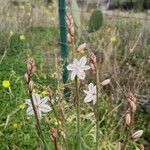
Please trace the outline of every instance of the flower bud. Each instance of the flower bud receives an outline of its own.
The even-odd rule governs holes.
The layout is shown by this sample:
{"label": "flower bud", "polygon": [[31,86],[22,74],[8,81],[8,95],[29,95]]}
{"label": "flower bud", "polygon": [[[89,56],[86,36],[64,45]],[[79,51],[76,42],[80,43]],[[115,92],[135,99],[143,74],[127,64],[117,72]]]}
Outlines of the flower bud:
{"label": "flower bud", "polygon": [[27,83],[28,81],[28,75],[29,74],[25,73],[24,77],[26,81]]}
{"label": "flower bud", "polygon": [[73,38],[69,32],[67,35],[67,40],[70,44],[71,42],[72,44]]}
{"label": "flower bud", "polygon": [[127,113],[125,117],[126,125],[129,126],[131,122],[131,117],[129,113]]}
{"label": "flower bud", "polygon": [[133,94],[132,92],[129,92],[127,96],[127,98],[128,102],[132,102],[131,101],[135,103],[136,102],[136,98]]}
{"label": "flower bud", "polygon": [[96,67],[92,62],[91,64],[91,68],[93,72],[93,74],[96,74]]}
{"label": "flower bud", "polygon": [[28,85],[29,91],[31,91],[32,92],[34,88],[34,84],[32,80],[31,80]]}
{"label": "flower bud", "polygon": [[136,131],[133,135],[132,133],[132,139],[137,139],[141,137],[143,133],[143,130],[138,130],[140,131]]}
{"label": "flower bud", "polygon": [[93,52],[91,52],[89,57],[92,64],[93,63],[96,67],[96,61],[97,63],[96,56]]}
{"label": "flower bud", "polygon": [[27,71],[28,75],[32,75],[34,73],[35,69],[35,62],[33,58],[29,58],[27,61]]}
{"label": "flower bud", "polygon": [[48,85],[45,90],[48,96],[48,97],[52,97],[52,91],[50,87]]}
{"label": "flower bud", "polygon": [[50,132],[51,136],[51,139],[54,144],[57,138],[57,129],[53,128],[52,128]]}
{"label": "flower bud", "polygon": [[70,33],[73,37],[74,36],[75,30],[73,26],[70,28]]}
{"label": "flower bud", "polygon": [[133,113],[135,113],[136,109],[137,108],[135,103],[131,101],[130,100],[129,106],[130,104],[130,108]]}
{"label": "flower bud", "polygon": [[77,52],[79,52],[85,49],[86,47],[86,43],[81,44],[77,49]]}
{"label": "flower bud", "polygon": [[102,82],[101,83],[102,86],[104,86],[110,83],[111,80],[109,79],[107,79]]}
{"label": "flower bud", "polygon": [[144,150],[144,145],[140,144],[138,146],[139,150]]}

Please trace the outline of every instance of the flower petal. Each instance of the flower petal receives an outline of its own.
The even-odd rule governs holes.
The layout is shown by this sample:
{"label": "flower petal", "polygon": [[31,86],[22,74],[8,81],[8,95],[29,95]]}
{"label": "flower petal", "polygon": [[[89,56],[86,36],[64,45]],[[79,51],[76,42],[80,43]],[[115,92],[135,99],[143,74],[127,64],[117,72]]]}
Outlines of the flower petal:
{"label": "flower petal", "polygon": [[73,60],[73,64],[76,66],[78,66],[79,62],[76,58]]}
{"label": "flower petal", "polygon": [[89,94],[85,97],[84,102],[86,103],[91,102],[93,99],[93,95],[91,94]]}
{"label": "flower petal", "polygon": [[27,112],[28,115],[33,115],[34,113],[32,106],[28,107],[26,112]]}
{"label": "flower petal", "polygon": [[93,83],[90,83],[89,86],[88,84],[89,92],[93,93],[94,89],[93,91],[94,86]]}
{"label": "flower petal", "polygon": [[33,93],[32,96],[34,104],[34,105],[38,105],[40,102],[40,95],[36,93]]}
{"label": "flower petal", "polygon": [[73,72],[72,70],[71,76],[71,80],[74,80],[76,75],[77,75],[77,71],[75,69]]}
{"label": "flower petal", "polygon": [[45,104],[49,99],[49,97],[47,96],[45,97],[39,101],[41,103],[38,104],[39,106]]}
{"label": "flower petal", "polygon": [[78,78],[82,80],[85,79],[85,72],[83,71],[78,71],[77,74]]}
{"label": "flower petal", "polygon": [[89,70],[91,67],[87,65],[83,65],[85,66],[81,66],[80,69],[83,70]]}
{"label": "flower petal", "polygon": [[75,64],[70,64],[67,66],[67,70],[71,70],[71,71],[76,69],[76,68]]}
{"label": "flower petal", "polygon": [[29,99],[25,99],[25,104],[30,105],[28,106],[32,105],[31,102],[31,100]]}
{"label": "flower petal", "polygon": [[84,93],[88,95],[89,94],[90,94],[92,93],[86,90],[83,90]]}
{"label": "flower petal", "polygon": [[78,63],[80,67],[84,66],[86,64],[87,60],[87,59],[84,55],[79,61],[79,63]]}
{"label": "flower petal", "polygon": [[46,112],[44,113],[51,111],[52,110],[50,106],[45,104],[43,106],[42,104],[39,108],[41,112]]}

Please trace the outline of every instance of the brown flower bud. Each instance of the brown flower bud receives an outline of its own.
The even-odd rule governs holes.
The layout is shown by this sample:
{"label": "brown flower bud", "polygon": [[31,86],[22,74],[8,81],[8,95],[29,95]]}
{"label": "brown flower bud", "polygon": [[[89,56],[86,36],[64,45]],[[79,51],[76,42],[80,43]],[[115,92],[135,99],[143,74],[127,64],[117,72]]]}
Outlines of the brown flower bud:
{"label": "brown flower bud", "polygon": [[50,132],[51,136],[51,139],[54,144],[56,142],[57,134],[57,129],[53,128],[52,128]]}
{"label": "brown flower bud", "polygon": [[70,44],[71,42],[72,44],[73,38],[69,32],[67,35],[67,40]]}
{"label": "brown flower bud", "polygon": [[27,61],[27,71],[28,75],[31,75],[29,76],[33,75],[33,74],[35,70],[35,62],[33,58],[29,58]]}
{"label": "brown flower bud", "polygon": [[135,113],[136,109],[137,108],[135,103],[132,101],[129,102],[129,103],[131,111],[134,113]]}
{"label": "brown flower bud", "polygon": [[70,36],[74,36],[75,30],[73,26],[72,26],[69,31],[71,32],[68,32],[72,35]]}
{"label": "brown flower bud", "polygon": [[127,126],[129,126],[131,122],[131,117],[129,113],[127,113],[125,117],[125,122]]}
{"label": "brown flower bud", "polygon": [[102,86],[105,86],[110,83],[111,80],[109,79],[107,79],[102,82],[101,83]]}
{"label": "brown flower bud", "polygon": [[89,56],[91,64],[91,68],[92,68],[94,75],[96,72],[96,62],[97,64],[96,56],[92,51]]}
{"label": "brown flower bud", "polygon": [[77,49],[77,52],[79,52],[85,49],[86,47],[86,43],[81,44]]}
{"label": "brown flower bud", "polygon": [[31,80],[28,85],[29,91],[31,91],[32,92],[34,88],[34,84],[32,80]]}
{"label": "brown flower bud", "polygon": [[143,130],[139,130],[137,131],[133,134],[132,135],[132,139],[137,139],[141,137],[143,133]]}
{"label": "brown flower bud", "polygon": [[92,62],[91,64],[91,68],[93,72],[93,74],[96,74],[96,67]]}
{"label": "brown flower bud", "polygon": [[136,98],[133,94],[132,92],[129,92],[127,96],[127,99],[130,103],[131,101],[135,103],[136,102]]}
{"label": "brown flower bud", "polygon": [[97,60],[96,59],[96,55],[92,52],[91,51],[89,56],[91,63],[96,64]]}
{"label": "brown flower bud", "polygon": [[48,97],[52,97],[52,91],[50,87],[48,85],[45,89],[46,93],[47,93]]}
{"label": "brown flower bud", "polygon": [[140,144],[138,146],[139,150],[144,150],[144,145]]}

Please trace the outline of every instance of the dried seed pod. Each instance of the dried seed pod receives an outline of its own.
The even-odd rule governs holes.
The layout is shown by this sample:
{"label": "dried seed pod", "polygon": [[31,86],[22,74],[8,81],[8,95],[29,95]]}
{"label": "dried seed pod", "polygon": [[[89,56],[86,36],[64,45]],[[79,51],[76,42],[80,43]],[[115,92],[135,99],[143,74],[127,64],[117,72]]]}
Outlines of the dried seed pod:
{"label": "dried seed pod", "polygon": [[77,49],[77,52],[79,52],[85,49],[87,44],[85,43],[81,44]]}
{"label": "dried seed pod", "polygon": [[51,139],[53,143],[55,143],[57,138],[57,129],[53,128],[52,128],[50,132],[51,136]]}
{"label": "dried seed pod", "polygon": [[131,117],[129,113],[127,113],[125,117],[125,122],[127,126],[129,126],[131,122]]}
{"label": "dried seed pod", "polygon": [[143,133],[143,130],[139,130],[137,131],[133,134],[132,135],[132,139],[137,139],[141,137]]}
{"label": "dried seed pod", "polygon": [[110,83],[111,79],[107,79],[102,82],[101,83],[102,86],[105,86]]}

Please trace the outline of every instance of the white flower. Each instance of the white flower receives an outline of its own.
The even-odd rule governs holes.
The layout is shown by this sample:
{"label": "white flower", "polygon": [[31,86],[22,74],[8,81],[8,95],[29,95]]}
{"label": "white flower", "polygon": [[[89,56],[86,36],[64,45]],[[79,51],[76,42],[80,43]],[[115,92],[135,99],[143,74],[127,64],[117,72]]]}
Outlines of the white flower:
{"label": "white flower", "polygon": [[[45,103],[47,102],[49,98],[47,97],[44,98],[40,100],[40,95],[36,93],[33,93],[32,96],[34,104],[36,108],[37,114],[39,119],[41,119],[41,115],[42,117],[41,113],[44,112],[44,113],[48,112],[52,110],[50,106]],[[27,108],[27,114],[29,115],[33,115],[34,113],[34,112],[31,101],[30,99],[26,99],[25,103],[30,106]]]}
{"label": "white flower", "polygon": [[73,60],[73,63],[68,65],[67,68],[69,71],[72,71],[71,76],[71,80],[74,80],[76,76],[81,79],[83,79],[81,80],[85,79],[85,72],[83,71],[91,69],[90,68],[90,66],[86,65],[85,65],[87,61],[87,59],[84,55],[79,61],[76,59]]}
{"label": "white flower", "polygon": [[95,105],[96,101],[96,84],[94,87],[93,83],[90,83],[88,86],[88,91],[86,90],[84,90],[84,93],[88,94],[87,95],[84,100],[85,104],[86,103],[93,101],[93,105]]}

